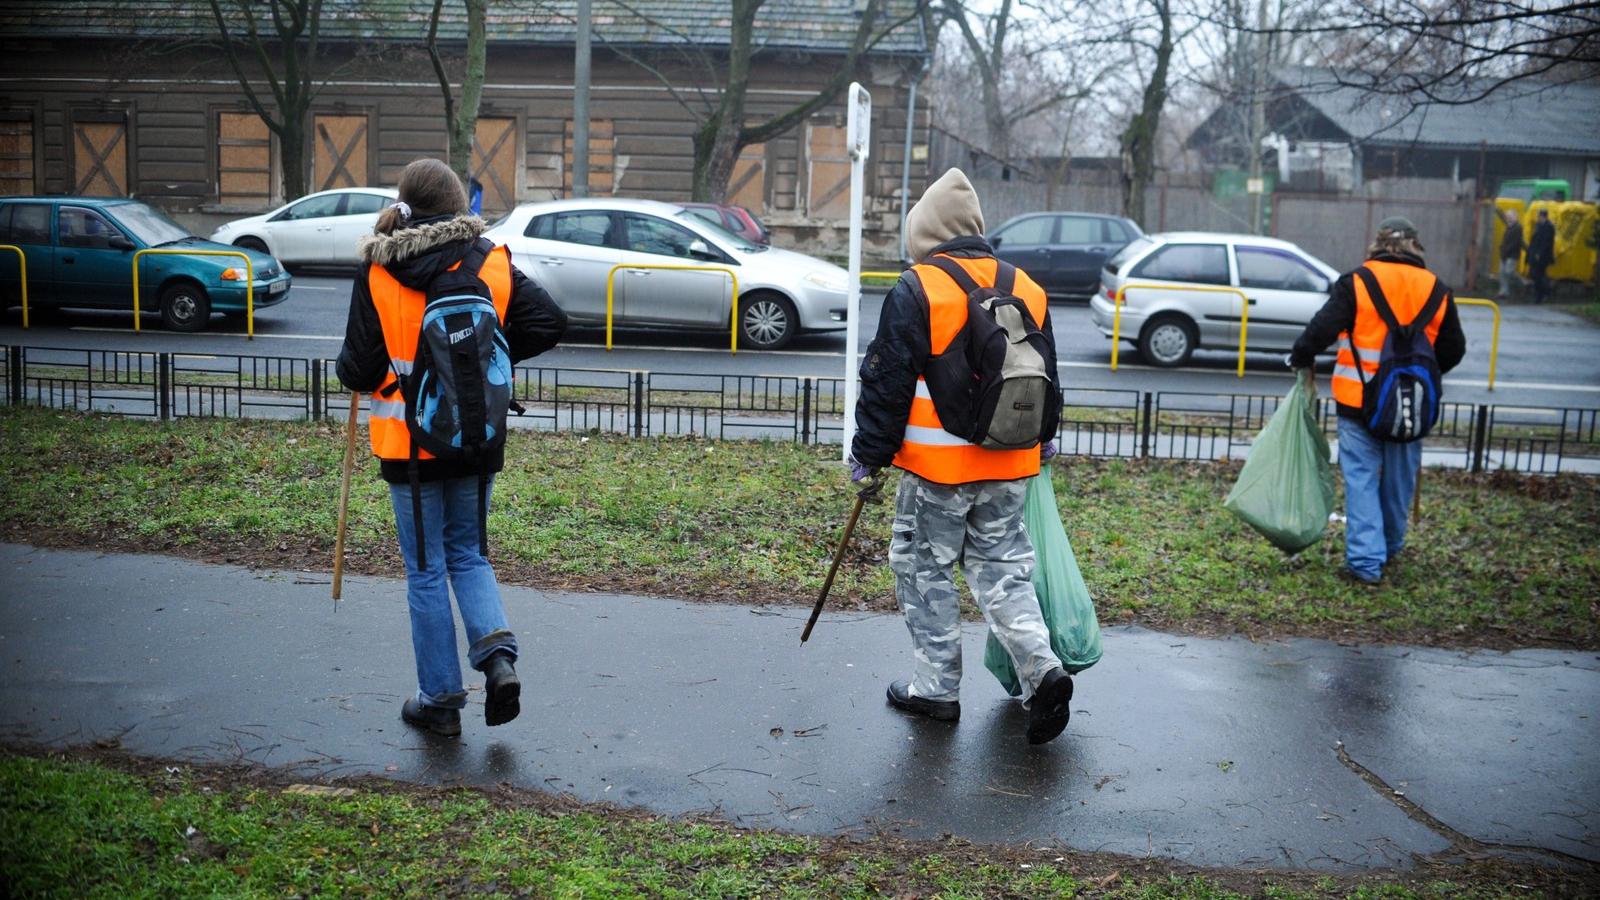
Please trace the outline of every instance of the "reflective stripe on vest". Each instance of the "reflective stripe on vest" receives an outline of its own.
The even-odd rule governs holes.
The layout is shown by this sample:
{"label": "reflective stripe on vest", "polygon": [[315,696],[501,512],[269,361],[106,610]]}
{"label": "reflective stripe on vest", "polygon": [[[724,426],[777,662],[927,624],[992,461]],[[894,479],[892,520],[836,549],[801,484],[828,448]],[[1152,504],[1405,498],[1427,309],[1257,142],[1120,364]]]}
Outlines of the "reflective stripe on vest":
{"label": "reflective stripe on vest", "polygon": [[[1359,409],[1363,407],[1363,379],[1370,380],[1377,372],[1383,345],[1388,334],[1387,327],[1367,291],[1365,284],[1359,276],[1352,276],[1351,281],[1356,303],[1356,317],[1352,331],[1341,333],[1336,364],[1332,380],[1332,392],[1338,404]],[[1403,263],[1370,260],[1363,264],[1374,275],[1398,322],[1408,324],[1419,315],[1438,278],[1424,268]],[[1436,341],[1448,304],[1441,304],[1440,309],[1424,330],[1431,345]],[[1360,360],[1360,371],[1357,367],[1357,352]]]}
{"label": "reflective stripe on vest", "polygon": [[[371,264],[368,268],[368,287],[379,317],[392,368],[371,398],[369,430],[373,455],[385,460],[405,460],[410,458],[411,440],[405,421],[405,402],[398,387],[386,394],[397,381],[396,372],[403,376],[411,373],[426,303],[426,293],[403,285],[381,266]],[[504,247],[498,247],[486,257],[478,276],[489,289],[499,320],[504,324],[512,290],[510,252]],[[430,459],[433,455],[419,448],[418,459]]]}
{"label": "reflective stripe on vest", "polygon": [[[1039,474],[1041,449],[993,450],[977,446],[943,429],[925,380],[919,377],[902,445],[894,459],[895,466],[940,484],[960,484],[989,480],[1013,480]],[[926,263],[913,267],[929,310],[930,352],[934,357],[944,352],[966,324],[967,316],[967,296],[949,275]],[[1046,293],[1024,272],[1018,268],[1013,294],[1024,302],[1036,322],[1042,329],[1046,310]],[[951,258],[981,286],[994,285],[997,266],[995,258]]]}

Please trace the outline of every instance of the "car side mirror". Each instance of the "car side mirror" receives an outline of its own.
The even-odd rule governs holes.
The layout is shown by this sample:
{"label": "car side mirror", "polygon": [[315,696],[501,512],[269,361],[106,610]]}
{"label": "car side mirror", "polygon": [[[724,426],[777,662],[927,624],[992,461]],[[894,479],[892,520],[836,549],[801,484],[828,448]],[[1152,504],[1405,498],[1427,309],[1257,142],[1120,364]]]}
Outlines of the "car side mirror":
{"label": "car side mirror", "polygon": [[998,236],[990,239],[991,249],[999,249],[1002,242],[1002,238]]}
{"label": "car side mirror", "polygon": [[125,237],[117,236],[108,239],[107,246],[111,249],[125,252],[135,250],[135,244],[130,240]]}
{"label": "car side mirror", "polygon": [[716,254],[712,252],[708,244],[702,240],[695,240],[689,245],[688,250],[690,256],[699,259],[714,259],[718,258]]}

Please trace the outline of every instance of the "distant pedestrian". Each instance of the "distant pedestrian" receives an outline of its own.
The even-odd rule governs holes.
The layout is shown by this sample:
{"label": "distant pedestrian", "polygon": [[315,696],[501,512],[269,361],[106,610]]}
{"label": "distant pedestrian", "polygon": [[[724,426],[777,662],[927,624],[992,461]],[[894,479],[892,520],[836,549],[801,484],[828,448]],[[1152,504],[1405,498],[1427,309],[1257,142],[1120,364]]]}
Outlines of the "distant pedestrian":
{"label": "distant pedestrian", "polygon": [[493,726],[512,720],[520,711],[520,684],[514,668],[519,646],[506,621],[495,573],[484,552],[486,511],[494,474],[503,468],[503,446],[470,463],[439,459],[416,446],[405,416],[409,386],[398,390],[399,379],[413,371],[429,288],[446,271],[476,266],[477,277],[498,314],[512,364],[551,349],[565,332],[566,316],[545,291],[512,266],[509,251],[483,238],[484,220],[468,214],[468,198],[459,178],[441,161],[424,158],[407,165],[398,182],[399,201],[379,216],[375,235],[364,239],[360,249],[366,265],[354,282],[345,341],[336,365],[339,379],[353,391],[373,392],[369,425],[372,449],[389,488],[407,580],[411,630],[419,690],[402,704],[402,720],[420,729],[447,736],[460,735],[460,712],[466,702],[451,606],[451,588],[467,633],[470,665],[486,675],[486,723]]}
{"label": "distant pedestrian", "polygon": [[[1346,492],[1346,575],[1364,584],[1379,583],[1385,567],[1404,547],[1408,516],[1422,454],[1422,440],[1399,442],[1369,429],[1368,398],[1385,390],[1376,378],[1390,328],[1374,297],[1385,301],[1395,323],[1404,329],[1436,303],[1423,331],[1441,374],[1454,368],[1465,355],[1466,343],[1451,290],[1426,268],[1415,226],[1402,216],[1384,220],[1361,268],[1340,277],[1331,288],[1329,298],[1294,344],[1288,363],[1297,370],[1313,367],[1315,356],[1338,339],[1340,345],[1331,386],[1338,410],[1338,455]],[[1418,398],[1436,409],[1437,396]]]}
{"label": "distant pedestrian", "polygon": [[1550,296],[1551,286],[1546,270],[1555,262],[1555,243],[1556,231],[1546,209],[1539,209],[1535,225],[1527,246],[1527,260],[1531,277],[1533,281],[1535,303],[1542,303]]}
{"label": "distant pedestrian", "polygon": [[1026,479],[1039,473],[1042,460],[1054,455],[1055,414],[1019,449],[989,449],[946,429],[944,420],[973,419],[977,406],[970,390],[948,389],[929,369],[967,327],[969,291],[994,285],[1022,302],[1004,307],[1010,331],[1031,324],[1044,334],[1041,372],[1048,373],[1049,400],[1039,410],[1059,409],[1055,347],[1044,292],[1027,273],[998,261],[984,235],[984,222],[975,190],[962,172],[952,169],[930,186],[907,216],[908,250],[920,263],[904,274],[885,299],[876,336],[862,364],[856,431],[851,451],[852,480],[860,481],[891,465],[902,469],[888,560],[896,576],[896,593],[911,635],[915,660],[913,678],[889,685],[888,702],[899,709],[941,720],[958,720],[963,636],[953,566],[960,561],[980,611],[1014,662],[1029,713],[1028,741],[1041,744],[1058,736],[1067,724],[1073,683],[1054,653],[1032,582],[1035,554],[1022,520]]}
{"label": "distant pedestrian", "polygon": [[1517,299],[1521,287],[1519,271],[1525,246],[1523,229],[1516,211],[1512,209],[1502,210],[1502,216],[1504,223],[1504,232],[1499,250],[1499,289],[1496,298],[1503,301]]}

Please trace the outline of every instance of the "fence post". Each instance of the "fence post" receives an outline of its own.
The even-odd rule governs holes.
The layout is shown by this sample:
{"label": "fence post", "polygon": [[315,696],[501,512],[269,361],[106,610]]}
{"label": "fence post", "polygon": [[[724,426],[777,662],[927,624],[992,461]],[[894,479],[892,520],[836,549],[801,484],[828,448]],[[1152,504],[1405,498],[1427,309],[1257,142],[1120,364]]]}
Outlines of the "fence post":
{"label": "fence post", "polygon": [[324,397],[323,381],[324,367],[324,359],[311,359],[310,364],[310,404],[311,420],[314,422],[322,420],[322,413]]}
{"label": "fence post", "polygon": [[1141,456],[1148,458],[1151,456],[1151,450],[1153,422],[1153,393],[1146,390],[1143,394],[1143,414],[1141,432]]}
{"label": "fence post", "polygon": [[172,413],[172,358],[170,353],[166,352],[158,353],[157,382],[159,418],[163,422],[170,420]]}
{"label": "fence post", "polygon": [[1471,471],[1477,473],[1482,471],[1487,448],[1489,407],[1487,404],[1480,404],[1477,408],[1474,426],[1474,432],[1472,446]]}
{"label": "fence post", "polygon": [[801,378],[801,441],[803,445],[811,443],[811,402],[812,378]]}
{"label": "fence post", "polygon": [[23,402],[23,395],[24,349],[20,346],[11,346],[8,351],[9,367],[9,400],[11,405],[20,406]]}
{"label": "fence post", "polygon": [[644,373],[636,370],[633,374],[634,415],[634,436],[639,439],[644,433],[645,399],[644,401],[645,384]]}

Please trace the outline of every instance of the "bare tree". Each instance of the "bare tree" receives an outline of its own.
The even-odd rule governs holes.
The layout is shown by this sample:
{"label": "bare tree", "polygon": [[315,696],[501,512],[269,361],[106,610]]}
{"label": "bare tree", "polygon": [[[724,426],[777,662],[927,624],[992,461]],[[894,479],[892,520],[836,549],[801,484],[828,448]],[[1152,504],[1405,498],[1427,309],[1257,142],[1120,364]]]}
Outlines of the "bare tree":
{"label": "bare tree", "polygon": [[[314,95],[313,74],[317,64],[322,0],[235,0],[227,5],[244,21],[244,35],[236,37],[224,13],[222,0],[209,0],[226,58],[250,105],[278,139],[284,192],[290,200],[306,194],[305,126]],[[241,49],[249,54],[272,93],[271,104],[265,103],[252,83],[252,78],[240,56]],[[265,33],[258,19],[258,7],[266,4],[272,32]],[[279,59],[276,67],[273,58],[274,50]]]}
{"label": "bare tree", "polygon": [[1155,35],[1153,40],[1136,29],[1126,37],[1128,45],[1146,50],[1152,56],[1152,68],[1143,85],[1139,106],[1120,135],[1122,206],[1122,215],[1144,225],[1145,190],[1154,175],[1155,153],[1162,112],[1167,101],[1168,83],[1175,43],[1174,16],[1170,0],[1143,0],[1149,7],[1154,18]]}
{"label": "bare tree", "polygon": [[443,96],[448,137],[448,162],[464,183],[470,179],[473,147],[486,70],[486,24],[488,0],[463,0],[467,13],[467,30],[463,79],[459,107],[437,43],[438,28],[444,0],[434,0],[427,38],[427,50]]}

